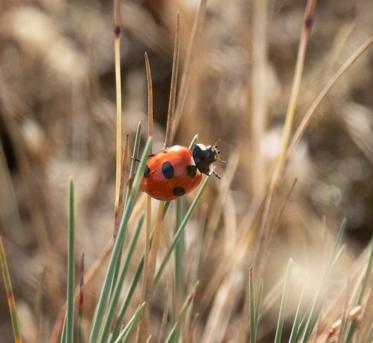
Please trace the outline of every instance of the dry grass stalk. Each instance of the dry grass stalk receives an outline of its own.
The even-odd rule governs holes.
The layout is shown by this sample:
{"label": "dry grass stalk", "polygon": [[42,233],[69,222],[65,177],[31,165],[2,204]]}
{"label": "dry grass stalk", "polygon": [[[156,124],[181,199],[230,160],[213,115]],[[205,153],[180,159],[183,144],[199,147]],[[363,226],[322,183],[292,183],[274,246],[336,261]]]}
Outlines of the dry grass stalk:
{"label": "dry grass stalk", "polygon": [[280,152],[274,169],[267,193],[265,196],[265,204],[261,220],[259,238],[256,250],[255,263],[259,276],[262,271],[262,261],[265,250],[264,246],[268,236],[268,227],[270,219],[269,217],[274,193],[275,190],[278,185],[279,180],[284,164],[292,129],[297,101],[302,77],[306,51],[310,35],[313,25],[315,13],[316,0],[308,0],[305,11],[303,26],[300,39],[292,87],[286,114],[284,127],[282,135]]}
{"label": "dry grass stalk", "polygon": [[295,147],[299,142],[311,120],[316,110],[320,104],[324,99],[331,89],[339,79],[370,46],[373,42],[373,37],[369,37],[351,56],[347,61],[345,61],[335,74],[331,77],[312,103],[309,109],[303,117],[301,122],[297,128],[291,141],[289,146],[288,153],[289,155],[294,151]]}
{"label": "dry grass stalk", "polygon": [[196,41],[197,34],[200,34],[202,24],[204,20],[206,14],[206,10],[207,0],[201,0],[193,25],[187,49],[183,70],[181,77],[179,92],[178,100],[176,105],[175,116],[173,126],[171,133],[170,141],[172,142],[176,134],[176,131],[180,122],[183,112],[188,93],[190,80],[190,72],[192,63],[193,53],[197,42]]}
{"label": "dry grass stalk", "polygon": [[265,131],[268,101],[266,92],[267,54],[267,10],[268,5],[267,1],[255,0],[252,19],[252,43],[251,50],[252,56],[251,91],[251,99],[252,107],[250,116],[252,121],[251,144],[252,181],[251,180],[254,197],[262,198],[264,194],[265,188],[263,157],[261,153],[263,138]]}
{"label": "dry grass stalk", "polygon": [[358,305],[360,306],[355,306],[354,308],[349,311],[343,312],[342,317],[333,323],[328,330],[328,334],[324,342],[328,342],[335,337],[338,332],[339,335],[339,340],[343,333],[343,326],[345,326],[347,322],[350,322],[357,319],[361,313],[362,309],[362,306]]}
{"label": "dry grass stalk", "polygon": [[121,17],[120,0],[113,0],[114,2],[113,17],[114,15],[114,49],[115,67],[116,111],[116,171],[115,198],[115,213],[117,213],[119,207],[120,199],[120,184],[122,179],[121,175],[122,171],[121,160],[122,162],[122,99],[121,76],[121,64],[120,60],[121,56]]}
{"label": "dry grass stalk", "polygon": [[180,41],[180,15],[181,14],[177,13],[175,34],[174,45],[171,80],[170,93],[167,116],[167,123],[165,136],[164,143],[165,148],[171,145],[171,136],[173,128],[173,122],[175,114],[175,107],[176,101],[177,87],[179,68]]}

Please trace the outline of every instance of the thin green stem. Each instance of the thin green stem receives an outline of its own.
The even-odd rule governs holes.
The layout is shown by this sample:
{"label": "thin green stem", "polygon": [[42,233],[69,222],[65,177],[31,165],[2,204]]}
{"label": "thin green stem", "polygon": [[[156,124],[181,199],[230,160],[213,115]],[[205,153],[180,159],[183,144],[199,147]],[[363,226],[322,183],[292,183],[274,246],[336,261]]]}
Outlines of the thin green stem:
{"label": "thin green stem", "polygon": [[117,267],[117,264],[120,263],[121,250],[125,234],[130,217],[132,213],[140,183],[142,178],[144,167],[149,154],[152,139],[148,138],[146,145],[144,149],[140,164],[133,182],[132,188],[129,194],[128,199],[122,217],[117,237],[115,242],[103,285],[93,320],[90,336],[90,342],[97,342],[102,323],[102,319],[104,314],[104,310],[108,300],[111,286],[113,281],[114,273]]}
{"label": "thin green stem", "polygon": [[199,189],[197,194],[185,215],[181,223],[174,236],[171,244],[166,254],[163,259],[159,268],[154,278],[154,283],[153,281],[154,286],[157,285],[165,267],[166,266],[171,255],[182,234],[185,229],[188,222],[202,195],[204,190],[206,187],[210,177],[206,177],[203,182]]}
{"label": "thin green stem", "polygon": [[69,343],[73,342],[74,320],[74,288],[75,266],[74,243],[74,186],[72,178],[69,184],[69,221],[68,240],[69,244],[68,249],[68,259],[67,282],[67,295],[66,318],[66,338],[65,342]]}
{"label": "thin green stem", "polygon": [[143,310],[145,306],[145,303],[142,303],[136,311],[132,317],[124,328],[120,333],[114,343],[124,342],[128,342],[130,335],[132,332],[139,318],[141,313]]}
{"label": "thin green stem", "polygon": [[18,321],[16,311],[15,302],[12,284],[11,282],[9,270],[2,237],[0,235],[0,263],[2,274],[4,287],[6,294],[8,305],[15,343],[22,343],[22,341]]}

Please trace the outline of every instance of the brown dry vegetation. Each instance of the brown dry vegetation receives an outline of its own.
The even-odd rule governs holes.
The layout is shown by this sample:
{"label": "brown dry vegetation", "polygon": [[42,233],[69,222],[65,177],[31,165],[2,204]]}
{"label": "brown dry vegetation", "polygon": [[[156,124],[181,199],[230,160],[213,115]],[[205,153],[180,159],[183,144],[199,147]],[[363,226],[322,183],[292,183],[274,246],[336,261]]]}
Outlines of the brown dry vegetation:
{"label": "brown dry vegetation", "polygon": [[[319,321],[317,342],[324,342],[329,329],[342,315],[346,300],[350,312],[368,257],[368,244],[373,232],[373,48],[368,49],[337,83],[318,109],[305,134],[286,164],[285,175],[274,195],[267,225],[262,224],[263,200],[280,148],[281,135],[294,72],[300,33],[302,29],[305,1],[269,0],[265,10],[251,1],[208,0],[206,15],[193,52],[188,93],[174,142],[186,146],[197,132],[202,143],[213,143],[218,140],[226,164],[219,164],[217,168],[223,179],[213,179],[186,230],[185,285],[187,294],[199,279],[190,328],[185,330],[186,341],[205,342],[237,342],[244,329],[242,323],[247,310],[244,306],[249,270],[257,259],[252,272],[264,278],[264,300],[258,342],[273,341],[278,312],[282,278],[290,257],[295,262],[289,284],[289,298],[286,314],[289,326],[302,288],[305,284],[305,299],[312,299],[342,217],[347,219],[346,248],[328,283]],[[115,96],[112,9],[112,1],[2,0],[0,8],[0,233],[5,242],[22,334],[26,342],[47,342],[65,299],[66,277],[67,187],[69,175],[73,175],[76,186],[76,257],[84,251],[86,269],[99,257],[112,236],[114,224],[115,144]],[[154,103],[154,152],[163,145],[171,73],[173,44],[177,10],[181,19],[181,63],[183,67],[197,1],[146,0],[122,2],[123,133],[129,135],[131,144],[139,120],[146,124],[146,87],[144,52],[148,53],[153,75]],[[373,7],[370,0],[350,1],[319,1],[307,52],[295,120],[297,125],[315,97],[339,67],[373,32]],[[162,323],[162,318],[174,312],[173,269],[169,267],[149,304],[150,330],[155,342],[163,340],[171,322]],[[360,326],[355,342],[363,342],[373,321],[373,289],[370,281],[363,307],[359,310]],[[85,291],[84,326],[88,329],[105,269],[98,271]],[[0,341],[10,343],[12,335],[5,295],[0,297]],[[162,227],[159,254],[164,254],[172,236],[174,217],[170,214]],[[131,314],[142,300],[140,287],[131,306]],[[269,237],[261,247],[261,231],[267,226]],[[146,208],[143,195],[136,204],[140,214]],[[141,237],[137,251],[138,257],[144,249],[145,239]]]}

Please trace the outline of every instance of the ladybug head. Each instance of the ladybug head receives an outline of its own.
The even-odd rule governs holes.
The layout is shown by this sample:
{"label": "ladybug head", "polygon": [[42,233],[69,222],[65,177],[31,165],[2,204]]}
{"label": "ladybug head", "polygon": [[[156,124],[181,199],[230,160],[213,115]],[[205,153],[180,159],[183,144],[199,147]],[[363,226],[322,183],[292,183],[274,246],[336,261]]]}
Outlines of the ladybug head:
{"label": "ladybug head", "polygon": [[198,170],[202,173],[209,175],[209,176],[213,174],[218,175],[212,170],[211,169],[211,164],[212,164],[217,161],[219,153],[220,153],[216,145],[212,146],[211,145],[207,146],[206,146],[202,144],[195,144],[192,150],[192,153],[194,161]]}

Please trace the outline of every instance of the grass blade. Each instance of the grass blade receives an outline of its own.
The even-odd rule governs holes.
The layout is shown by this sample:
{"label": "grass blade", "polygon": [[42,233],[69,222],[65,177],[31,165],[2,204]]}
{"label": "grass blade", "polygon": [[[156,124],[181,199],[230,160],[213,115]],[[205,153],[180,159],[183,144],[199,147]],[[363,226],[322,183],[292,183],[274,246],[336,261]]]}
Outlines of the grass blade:
{"label": "grass blade", "polygon": [[344,247],[342,246],[335,256],[332,256],[331,261],[327,267],[321,279],[320,284],[314,297],[312,303],[310,310],[300,325],[303,326],[303,322],[304,324],[303,336],[302,337],[301,342],[306,343],[308,342],[314,327],[316,323],[321,306],[321,297],[323,289],[324,284],[330,272],[333,268],[339,259],[339,258],[344,250]]}
{"label": "grass blade", "polygon": [[[371,247],[369,258],[362,282],[361,283],[360,289],[357,300],[356,305],[361,305],[366,289],[368,285],[369,277],[372,269],[373,261],[373,237],[370,243]],[[350,343],[352,340],[353,335],[356,329],[357,323],[356,319],[349,324],[346,335],[345,342],[346,343]]]}
{"label": "grass blade", "polygon": [[[346,222],[343,220],[340,226],[336,237],[336,241],[333,249],[328,263],[322,276],[320,284],[312,302],[311,308],[306,318],[302,339],[301,341],[304,343],[308,342],[309,339],[317,319],[317,315],[320,309],[321,295],[323,286],[326,279],[332,269],[339,259],[345,247],[340,247],[341,241],[342,241],[346,226]],[[302,324],[303,327],[303,321]]]}
{"label": "grass blade", "polygon": [[117,338],[114,343],[125,342],[127,342],[131,333],[137,322],[139,318],[141,313],[145,306],[145,303],[142,303],[136,311],[125,327],[121,332]]}
{"label": "grass blade", "polygon": [[82,324],[83,320],[83,316],[84,296],[84,252],[81,257],[80,272],[80,276],[79,297],[78,318],[78,343],[83,343],[84,341],[84,333]]}
{"label": "grass blade", "polygon": [[335,242],[333,251],[331,256],[336,256],[338,252],[338,249],[341,247],[347,224],[347,222],[346,218],[343,218],[339,228],[337,234]]}
{"label": "grass blade", "polygon": [[170,331],[165,341],[167,343],[174,342],[178,342],[179,339],[178,336],[177,330],[180,325],[180,323],[186,312],[190,310],[192,303],[193,300],[195,296],[197,287],[198,285],[198,281],[187,297],[179,312],[178,317],[175,321],[175,322]]}
{"label": "grass blade", "polygon": [[67,296],[66,317],[65,324],[66,322],[65,338],[65,342],[69,343],[73,342],[74,318],[74,282],[75,272],[74,268],[75,264],[74,247],[74,184],[71,178],[69,185],[69,215],[68,244],[68,259],[67,282]]}
{"label": "grass blade", "polygon": [[[139,154],[139,150],[141,137],[141,130],[142,126],[141,122],[139,122],[137,128],[135,136],[132,154],[131,158],[131,162],[129,172],[129,180],[132,180],[134,176],[136,168],[137,159]],[[127,203],[130,191],[132,187],[130,185],[127,190],[126,196],[125,199],[125,204]]]}
{"label": "grass blade", "polygon": [[[182,232],[179,240],[175,247],[175,289],[174,310],[175,322],[178,313],[180,312],[181,303],[184,296],[184,232]],[[183,217],[184,198],[179,198],[176,202],[176,222],[175,233],[180,225]],[[174,334],[176,341],[179,335],[175,327],[175,334]]]}
{"label": "grass blade", "polygon": [[275,169],[272,176],[271,183],[271,188],[275,188],[285,161],[286,153],[288,148],[295,116],[295,112],[298,99],[303,72],[305,57],[311,31],[313,26],[317,0],[308,0],[306,5],[304,17],[304,22],[298,49],[297,57],[291,92],[286,113],[284,127],[282,135],[280,153],[276,163]]}
{"label": "grass blade", "polygon": [[120,61],[121,49],[121,19],[120,0],[114,0],[114,6],[113,10],[114,22],[115,29],[114,30],[114,48],[115,70],[115,79],[116,101],[116,174],[115,181],[116,179],[115,188],[115,208],[118,208],[120,192],[120,185],[122,169],[122,125],[122,98],[121,75],[121,65]]}
{"label": "grass blade", "polygon": [[181,14],[177,13],[176,20],[176,25],[174,43],[173,59],[172,68],[170,90],[169,102],[168,106],[167,121],[166,131],[164,144],[164,148],[170,146],[171,142],[171,134],[173,131],[173,123],[176,99],[177,83],[178,79],[179,63],[180,41],[179,37],[180,35],[180,15]]}
{"label": "grass blade", "polygon": [[305,289],[305,285],[304,285],[301,292],[298,302],[296,311],[295,316],[293,322],[292,328],[289,340],[289,343],[296,343],[297,339],[298,338],[301,325],[301,310],[302,302],[304,294]]}
{"label": "grass blade", "polygon": [[253,273],[251,269],[249,273],[248,294],[249,307],[250,321],[249,319],[250,325],[250,343],[255,343],[256,341],[256,330],[257,332],[256,322],[255,317],[256,319],[255,300],[255,292],[253,280]]}
{"label": "grass blade", "polygon": [[[175,247],[175,269],[176,291],[177,301],[184,297],[184,232],[182,232],[179,240]],[[175,234],[177,229],[180,225],[183,217],[184,199],[180,198],[181,199],[177,199],[176,206],[176,227]]]}
{"label": "grass blade", "polygon": [[255,303],[255,321],[254,323],[256,332],[257,332],[259,324],[260,316],[260,312],[262,304],[263,298],[263,279],[261,279],[258,284],[257,289]]}
{"label": "grass blade", "polygon": [[[148,281],[152,279],[148,271],[150,263],[149,264],[150,248],[150,239],[152,228],[152,199],[148,193],[146,196],[146,225],[145,240],[144,263],[144,267],[142,287],[142,296],[143,302],[147,303],[147,297],[149,290]],[[148,56],[145,51],[144,57],[145,61],[145,65],[147,85],[147,132],[149,138],[153,136],[154,117],[153,119],[153,94],[152,75],[151,68]],[[146,307],[141,317],[139,325],[138,325],[136,342],[141,342],[145,340],[148,336],[148,332],[147,311]]]}
{"label": "grass blade", "polygon": [[190,218],[202,195],[204,190],[206,187],[210,177],[205,177],[202,184],[199,189],[197,194],[185,215],[183,219],[174,236],[171,244],[166,254],[163,259],[159,268],[154,278],[154,286],[157,285],[165,267],[169,259],[185,228]]}
{"label": "grass blade", "polygon": [[[135,136],[133,149],[132,154],[131,163],[129,173],[129,180],[132,180],[135,172],[136,164],[136,160],[139,153],[140,142],[141,136],[141,122],[139,122],[137,128]],[[119,273],[120,263],[118,263],[115,270],[112,283],[110,294],[110,299],[112,294],[114,288],[116,284],[118,273]],[[125,197],[124,204],[127,204],[129,194],[131,187],[130,185],[127,189],[126,195]],[[119,230],[119,227],[116,227],[116,231],[114,237],[115,239],[117,235],[117,230]],[[119,260],[121,260],[122,254],[121,256],[122,248],[121,246]]]}
{"label": "grass blade", "polygon": [[198,134],[197,134],[195,135],[194,135],[190,144],[188,148],[190,149],[188,150],[192,150],[193,147],[196,143],[198,139]]}
{"label": "grass blade", "polygon": [[107,315],[105,319],[105,323],[102,330],[102,334],[100,340],[102,342],[108,342],[109,333],[114,315],[119,299],[121,292],[123,288],[124,281],[128,271],[130,262],[131,262],[135,248],[137,244],[138,240],[144,220],[144,216],[142,216],[138,222],[134,237],[132,239],[130,244],[125,262],[123,268],[122,272],[120,274],[118,281],[115,286],[107,311]]}
{"label": "grass blade", "polygon": [[120,260],[121,250],[128,222],[132,213],[137,193],[139,188],[147,158],[149,154],[152,139],[148,138],[142,157],[133,182],[132,187],[129,193],[127,202],[124,209],[117,237],[113,249],[105,277],[100,296],[96,309],[91,328],[90,339],[91,342],[97,342],[104,312],[105,306],[107,303],[115,271]]}
{"label": "grass blade", "polygon": [[282,339],[282,335],[284,323],[284,309],[286,304],[286,300],[288,291],[288,283],[290,275],[292,263],[292,260],[289,260],[285,276],[283,290],[282,294],[280,307],[277,324],[275,338],[274,342],[277,343],[281,343]]}
{"label": "grass blade", "polygon": [[6,294],[8,305],[11,322],[13,331],[14,339],[14,343],[22,343],[18,321],[16,311],[14,295],[12,286],[10,276],[7,260],[3,243],[2,237],[0,237],[0,262],[3,280],[4,287]]}
{"label": "grass blade", "polygon": [[114,342],[115,337],[117,337],[120,331],[121,324],[123,321],[127,310],[133,295],[141,276],[144,265],[144,256],[143,256],[140,261],[138,265],[133,279],[131,284],[124,302],[120,308],[117,321],[114,327],[112,338],[111,342]]}

